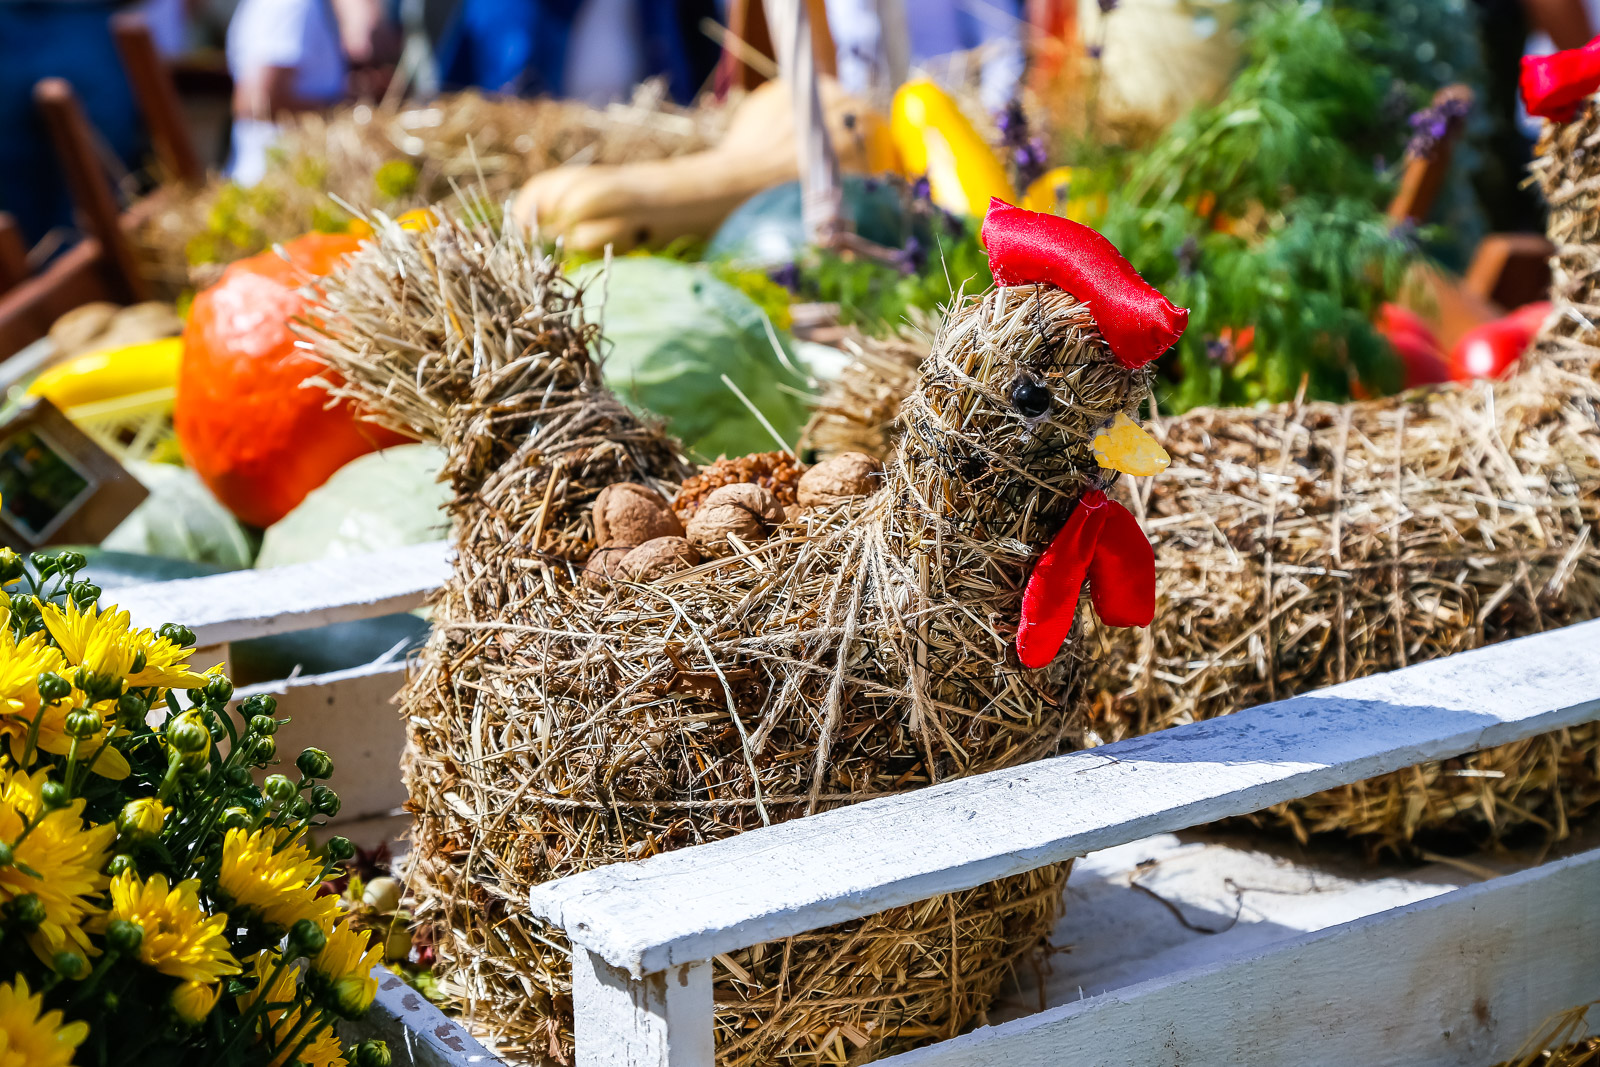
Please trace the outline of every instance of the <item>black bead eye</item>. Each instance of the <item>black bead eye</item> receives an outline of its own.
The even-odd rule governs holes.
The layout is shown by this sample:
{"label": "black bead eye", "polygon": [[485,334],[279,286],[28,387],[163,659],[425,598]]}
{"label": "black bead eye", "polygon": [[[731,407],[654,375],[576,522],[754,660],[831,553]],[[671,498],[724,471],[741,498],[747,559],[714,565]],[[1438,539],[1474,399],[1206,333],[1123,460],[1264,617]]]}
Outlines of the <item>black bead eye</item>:
{"label": "black bead eye", "polygon": [[1047,413],[1053,401],[1053,397],[1049,389],[1031,376],[1023,374],[1018,376],[1009,389],[1009,398],[1012,405],[1023,417],[1030,419],[1040,418]]}

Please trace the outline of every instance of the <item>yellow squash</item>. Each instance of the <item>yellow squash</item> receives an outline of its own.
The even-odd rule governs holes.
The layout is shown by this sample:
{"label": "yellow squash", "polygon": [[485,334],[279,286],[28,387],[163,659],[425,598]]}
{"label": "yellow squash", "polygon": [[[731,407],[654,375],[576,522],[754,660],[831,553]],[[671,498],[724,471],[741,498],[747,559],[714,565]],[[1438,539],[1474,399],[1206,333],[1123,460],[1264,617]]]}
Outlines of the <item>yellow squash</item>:
{"label": "yellow squash", "polygon": [[1019,206],[1032,211],[1057,214],[1086,225],[1093,225],[1105,214],[1107,199],[1105,192],[1074,196],[1072,190],[1074,171],[1072,167],[1062,166],[1051,169],[1030,184]]}
{"label": "yellow squash", "polygon": [[905,83],[894,95],[891,114],[891,136],[907,177],[927,176],[933,202],[948,211],[982,219],[992,196],[1016,204],[1017,198],[1005,166],[949,96],[930,80],[918,79]]}
{"label": "yellow squash", "polygon": [[181,336],[85,353],[44,371],[28,387],[28,395],[47,397],[57,408],[64,411],[90,404],[167,389],[174,388],[184,346]]}

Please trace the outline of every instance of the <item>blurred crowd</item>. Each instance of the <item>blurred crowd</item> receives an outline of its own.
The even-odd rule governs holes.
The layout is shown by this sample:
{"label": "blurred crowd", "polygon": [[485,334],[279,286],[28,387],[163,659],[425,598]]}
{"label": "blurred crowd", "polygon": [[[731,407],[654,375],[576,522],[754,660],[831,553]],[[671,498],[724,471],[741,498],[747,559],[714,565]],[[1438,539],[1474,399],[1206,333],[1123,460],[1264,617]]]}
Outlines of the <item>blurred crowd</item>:
{"label": "blurred crowd", "polygon": [[[72,82],[108,155],[133,163],[140,151],[140,126],[109,28],[110,15],[127,8],[142,9],[158,48],[170,57],[222,52],[232,84],[232,122],[224,166],[238,182],[250,184],[262,174],[280,115],[324,107],[349,97],[379,98],[396,83],[420,91],[473,87],[501,93],[562,95],[599,104],[626,97],[642,78],[660,77],[673,99],[686,104],[713,83],[722,49],[727,0],[30,0],[0,0],[0,208],[17,216],[29,241],[65,221],[70,210],[61,181],[49,164],[49,143],[33,109],[32,88],[41,77],[62,76]],[[1528,127],[1518,125],[1514,90],[1517,65],[1524,51],[1583,44],[1600,20],[1600,0],[1476,0],[1489,66],[1488,104],[1499,128],[1492,150],[1514,170],[1527,153]],[[981,89],[986,102],[997,110],[1013,93],[1022,74],[1025,3],[1082,3],[1114,8],[1120,0],[904,0],[910,63],[981,47]],[[881,76],[886,58],[879,18],[881,0],[826,0],[826,17],[835,45],[839,78],[849,89],[862,89]]]}

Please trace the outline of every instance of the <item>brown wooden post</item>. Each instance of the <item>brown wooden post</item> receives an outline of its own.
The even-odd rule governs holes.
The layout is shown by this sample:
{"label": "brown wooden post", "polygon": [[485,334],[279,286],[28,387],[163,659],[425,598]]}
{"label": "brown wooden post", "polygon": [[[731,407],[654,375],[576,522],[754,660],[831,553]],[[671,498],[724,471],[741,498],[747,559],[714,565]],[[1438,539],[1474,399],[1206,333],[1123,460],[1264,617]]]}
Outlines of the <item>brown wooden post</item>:
{"label": "brown wooden post", "polygon": [[119,208],[95,148],[93,132],[70,84],[61,78],[46,78],[35,84],[34,99],[50,135],[86,234],[98,239],[104,258],[107,283],[126,303],[149,299],[149,290],[139,270],[138,261],[121,228]]}
{"label": "brown wooden post", "polygon": [[142,13],[130,11],[112,17],[113,34],[137,104],[143,117],[159,162],[171,178],[186,185],[199,185],[204,181],[205,171],[194,145],[171,71],[157,50]]}
{"label": "brown wooden post", "polygon": [[13,216],[0,210],[0,293],[4,293],[25,281],[29,274],[26,258],[26,247],[19,228]]}
{"label": "brown wooden post", "polygon": [[[1419,223],[1426,219],[1449,171],[1454,144],[1461,134],[1464,123],[1460,117],[1448,122],[1446,133],[1427,156],[1410,159],[1402,175],[1400,188],[1391,202],[1387,214],[1392,223],[1407,221]],[[1470,104],[1473,98],[1472,90],[1462,85],[1452,85],[1439,90],[1432,99],[1435,106],[1452,99],[1464,99]]]}

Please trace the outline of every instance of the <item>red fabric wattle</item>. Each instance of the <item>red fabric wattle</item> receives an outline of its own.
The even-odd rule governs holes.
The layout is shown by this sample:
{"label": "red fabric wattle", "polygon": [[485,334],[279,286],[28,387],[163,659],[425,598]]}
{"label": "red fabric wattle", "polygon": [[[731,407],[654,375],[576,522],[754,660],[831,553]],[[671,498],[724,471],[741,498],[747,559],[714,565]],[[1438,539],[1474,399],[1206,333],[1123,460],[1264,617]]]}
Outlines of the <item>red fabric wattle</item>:
{"label": "red fabric wattle", "polygon": [[1524,57],[1521,62],[1520,88],[1523,101],[1529,114],[1559,122],[1566,122],[1573,118],[1582,100],[1600,90],[1600,35],[1586,45],[1548,55]]}
{"label": "red fabric wattle", "polygon": [[1020,663],[1033,670],[1050,664],[1071,632],[1085,578],[1089,580],[1091,600],[1102,621],[1111,626],[1148,626],[1153,619],[1155,583],[1153,550],[1134,518],[1121,504],[1108,500],[1100,490],[1090,490],[1040,557],[1025,587],[1016,644]]}
{"label": "red fabric wattle", "polygon": [[1155,574],[1153,549],[1133,515],[1120,504],[1110,501],[1088,570],[1088,580],[1093,607],[1103,624],[1115,627],[1146,627],[1152,623],[1155,607]]}
{"label": "red fabric wattle", "polygon": [[981,229],[995,282],[1005,286],[1044,283],[1056,286],[1087,304],[1115,358],[1129,369],[1141,368],[1176,343],[1185,329],[1189,310],[1174,307],[1161,293],[1144,280],[1108,239],[1089,227],[1058,216],[1027,211],[993,198]]}

